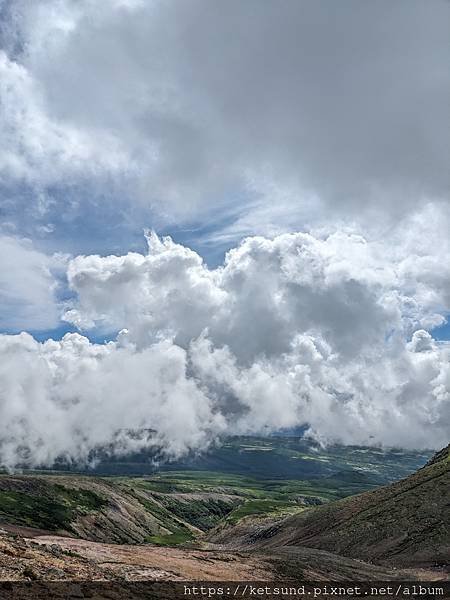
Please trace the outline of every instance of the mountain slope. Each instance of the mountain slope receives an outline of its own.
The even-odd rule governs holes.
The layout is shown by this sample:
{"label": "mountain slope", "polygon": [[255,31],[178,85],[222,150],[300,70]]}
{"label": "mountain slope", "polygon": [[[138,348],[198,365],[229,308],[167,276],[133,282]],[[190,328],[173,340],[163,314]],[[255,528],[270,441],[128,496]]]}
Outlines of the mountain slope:
{"label": "mountain slope", "polygon": [[310,509],[285,519],[267,524],[258,524],[243,521],[235,527],[213,532],[209,539],[216,543],[232,543],[233,547],[273,550],[280,548],[307,547],[330,551],[345,556],[391,566],[410,567],[432,567],[448,564],[450,542],[449,515],[450,466],[448,446],[429,461],[426,466],[407,478],[379,489]]}
{"label": "mountain slope", "polygon": [[240,499],[229,495],[210,494],[201,497],[152,493],[140,485],[132,486],[101,478],[80,476],[22,475],[12,476],[0,476],[0,526],[12,531],[25,528],[78,537],[93,541],[111,543],[140,543],[148,541],[185,541],[213,526],[216,521],[233,509]]}

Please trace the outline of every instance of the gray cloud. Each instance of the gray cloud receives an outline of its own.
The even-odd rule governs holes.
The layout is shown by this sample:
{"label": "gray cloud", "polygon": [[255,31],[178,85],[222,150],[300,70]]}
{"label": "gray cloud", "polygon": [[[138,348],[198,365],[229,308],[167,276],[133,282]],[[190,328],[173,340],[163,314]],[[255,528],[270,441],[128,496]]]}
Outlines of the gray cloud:
{"label": "gray cloud", "polygon": [[26,43],[18,60],[38,89],[27,96],[31,103],[39,92],[45,117],[60,130],[59,139],[66,150],[67,165],[82,172],[86,164],[95,175],[102,172],[125,180],[134,194],[157,209],[164,220],[204,218],[209,209],[221,210],[240,189],[270,205],[266,185],[290,189],[289,210],[296,212],[308,196],[318,196],[336,214],[378,209],[397,213],[429,199],[448,197],[449,144],[445,125],[449,119],[450,87],[446,61],[450,5],[443,0],[406,0],[363,3],[353,0],[338,3],[287,0],[282,7],[266,0],[212,4],[204,0],[184,2],[112,2],[101,8],[91,1],[30,3],[22,0],[22,16],[16,18],[14,26]]}

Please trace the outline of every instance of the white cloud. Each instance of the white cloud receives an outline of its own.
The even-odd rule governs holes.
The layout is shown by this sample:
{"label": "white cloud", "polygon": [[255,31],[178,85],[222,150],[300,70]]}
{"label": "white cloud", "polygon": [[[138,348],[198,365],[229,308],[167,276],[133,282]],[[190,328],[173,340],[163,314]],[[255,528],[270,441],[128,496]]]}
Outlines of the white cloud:
{"label": "white cloud", "polygon": [[[112,176],[118,170],[131,167],[130,161],[121,150],[119,141],[104,131],[86,131],[50,116],[46,110],[41,87],[25,67],[12,59],[0,48],[0,129],[2,137],[2,148],[0,154],[0,181],[21,183],[28,182],[38,192],[36,210],[40,210],[39,204],[41,197],[39,191],[46,186],[61,182],[77,181],[107,173]],[[102,152],[106,146],[108,151]]]}
{"label": "white cloud", "polygon": [[162,445],[169,455],[180,455],[192,448],[204,448],[211,439],[223,429],[221,414],[213,414],[210,401],[186,374],[186,354],[181,348],[163,342],[137,353],[113,345],[95,345],[77,334],[67,334],[60,342],[48,341],[40,345],[26,333],[16,336],[0,336],[0,455],[2,463],[10,466],[22,461],[31,464],[50,464],[59,456],[86,461],[90,451],[98,445],[107,446],[115,441],[115,451],[135,449],[144,442],[127,437],[126,430],[157,429],[153,443]]}
{"label": "white cloud", "polygon": [[[48,341],[40,345],[29,336],[1,336],[0,460],[10,465],[25,457],[30,463],[50,462],[60,455],[85,460],[92,448],[113,442],[116,452],[159,442],[168,454],[176,457],[192,449],[202,449],[223,434],[261,432],[309,423],[311,434],[320,440],[362,444],[373,443],[411,447],[442,446],[450,434],[450,345],[435,342],[422,324],[436,322],[450,312],[448,282],[441,272],[449,262],[448,247],[442,246],[433,256],[425,222],[408,218],[411,238],[419,240],[413,256],[407,239],[402,247],[368,239],[353,231],[284,234],[272,239],[253,236],[229,252],[223,265],[210,270],[194,251],[150,233],[148,255],[133,253],[123,256],[80,256],[69,262],[68,278],[76,299],[66,318],[82,327],[119,332],[116,341],[99,346],[76,334],[69,334],[60,342]],[[153,430],[152,441],[136,440],[125,432],[138,429]]]}
{"label": "white cloud", "polygon": [[[446,213],[435,214],[426,209],[421,218],[409,217],[400,222],[388,240],[366,238],[350,228],[346,230],[283,234],[274,238],[250,237],[227,254],[224,265],[211,270],[195,252],[166,238],[161,241],[154,234],[149,237],[149,252],[146,256],[134,253],[123,256],[79,256],[69,263],[68,280],[78,302],[65,318],[84,328],[95,325],[109,332],[128,328],[127,338],[141,348],[161,336],[173,336],[174,341],[185,348],[207,328],[216,344],[226,344],[241,360],[250,360],[261,354],[272,355],[287,351],[295,333],[318,330],[341,354],[356,355],[363,348],[385,343],[386,336],[410,336],[415,329],[441,324],[450,307],[449,284],[449,242],[443,242],[437,249],[432,235],[438,216],[444,229],[447,222]],[[401,236],[404,229],[409,229],[409,237]]]}
{"label": "white cloud", "polygon": [[64,257],[50,257],[34,249],[30,241],[0,234],[0,329],[13,330],[29,329],[34,330],[50,329],[57,326],[60,321],[60,315],[62,308],[58,306],[56,297],[57,285],[55,274],[64,267]]}

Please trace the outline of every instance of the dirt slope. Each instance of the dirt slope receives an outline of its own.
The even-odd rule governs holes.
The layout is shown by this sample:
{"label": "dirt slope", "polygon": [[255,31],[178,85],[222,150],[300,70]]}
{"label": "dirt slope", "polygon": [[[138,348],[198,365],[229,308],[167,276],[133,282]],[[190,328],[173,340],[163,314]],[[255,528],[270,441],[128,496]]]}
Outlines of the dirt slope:
{"label": "dirt slope", "polygon": [[67,552],[57,545],[40,546],[36,543],[18,536],[13,536],[0,529],[0,581],[47,580],[45,581],[60,580],[109,580],[117,578],[109,569],[100,567],[93,561],[81,556]]}

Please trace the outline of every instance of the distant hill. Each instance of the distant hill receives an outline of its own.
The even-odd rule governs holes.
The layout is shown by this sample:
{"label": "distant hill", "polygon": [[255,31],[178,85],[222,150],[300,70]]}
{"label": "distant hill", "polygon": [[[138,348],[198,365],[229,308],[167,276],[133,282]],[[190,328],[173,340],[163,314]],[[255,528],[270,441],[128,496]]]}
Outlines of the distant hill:
{"label": "distant hill", "polygon": [[[291,479],[332,478],[337,475],[340,482],[344,477],[349,483],[353,481],[357,484],[352,492],[360,491],[365,482],[367,489],[397,480],[410,474],[426,463],[434,453],[428,450],[420,451],[371,447],[331,445],[324,448],[314,440],[293,435],[277,436],[273,435],[268,437],[248,436],[235,436],[224,439],[220,445],[211,448],[205,453],[188,455],[177,461],[166,461],[154,448],[125,456],[116,457],[110,453],[99,450],[92,458],[96,466],[84,472],[91,474],[106,475],[143,476],[162,472],[197,471],[201,472],[210,471],[234,474],[263,479]],[[82,467],[61,462],[54,467],[62,471],[82,471]]]}
{"label": "distant hill", "polygon": [[231,543],[233,547],[258,550],[273,551],[282,548],[286,551],[304,547],[330,551],[343,556],[355,558],[381,565],[403,567],[438,567],[449,564],[450,534],[450,471],[449,446],[439,452],[422,468],[405,479],[384,487],[323,505],[274,522],[257,525],[248,521],[239,522],[237,526],[216,531],[210,537],[211,541],[218,543]]}

